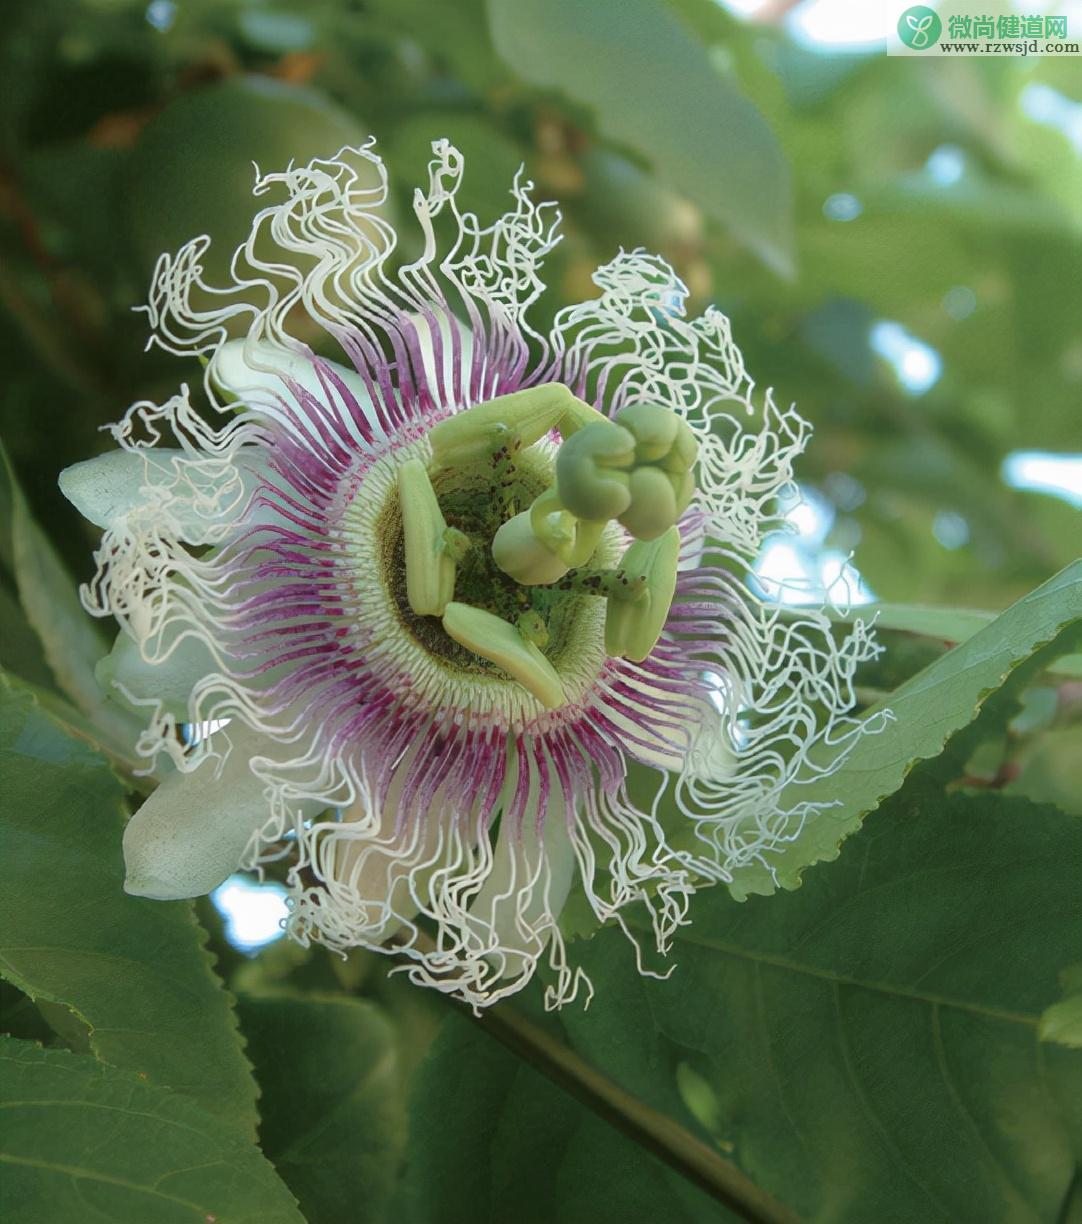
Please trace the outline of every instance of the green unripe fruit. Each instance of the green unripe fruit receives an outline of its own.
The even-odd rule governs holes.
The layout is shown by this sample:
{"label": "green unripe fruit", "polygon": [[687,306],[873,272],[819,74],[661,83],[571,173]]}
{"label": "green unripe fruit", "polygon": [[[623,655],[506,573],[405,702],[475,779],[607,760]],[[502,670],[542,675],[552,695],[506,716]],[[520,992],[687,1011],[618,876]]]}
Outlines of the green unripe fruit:
{"label": "green unripe fruit", "polygon": [[[174,252],[195,235],[206,234],[213,240],[204,260],[208,282],[216,285],[227,281],[233,251],[247,239],[251,225],[256,164],[262,173],[282,170],[291,162],[301,165],[316,157],[331,158],[345,146],[362,144],[367,134],[365,126],[317,91],[258,76],[238,76],[180,94],[146,125],[131,155],[126,195],[129,228],[141,263],[149,270],[163,251]],[[355,158],[362,188],[374,188],[380,180],[376,166]],[[274,242],[261,236],[256,245],[257,254],[271,261],[281,257]]]}

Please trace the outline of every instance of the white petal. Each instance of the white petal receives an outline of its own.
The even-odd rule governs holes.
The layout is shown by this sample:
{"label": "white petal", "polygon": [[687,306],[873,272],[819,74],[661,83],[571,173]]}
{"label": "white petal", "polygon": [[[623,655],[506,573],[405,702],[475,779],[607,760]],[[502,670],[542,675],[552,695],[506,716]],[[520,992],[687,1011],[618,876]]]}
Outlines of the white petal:
{"label": "white petal", "polygon": [[364,914],[365,938],[373,942],[385,941],[416,916],[421,906],[413,889],[421,882],[413,877],[436,867],[441,839],[441,812],[448,810],[443,787],[435,796],[431,815],[424,820],[412,819],[402,830],[396,831],[397,815],[404,786],[422,750],[414,748],[404,757],[391,781],[382,810],[373,822],[369,805],[361,799],[343,811],[338,829],[341,835],[333,839],[332,879],[339,885],[345,885],[357,899],[358,908]]}
{"label": "white petal", "polygon": [[131,512],[142,507],[156,506],[175,523],[181,538],[194,543],[204,542],[208,532],[239,516],[248,503],[266,467],[257,451],[237,453],[229,460],[196,462],[183,450],[159,447],[134,451],[118,449],[64,469],[58,478],[61,491],[89,521],[106,530],[115,527]]}
{"label": "white petal", "polygon": [[165,656],[155,663],[144,659],[139,646],[126,631],[119,634],[110,653],[100,660],[95,669],[98,682],[108,695],[126,702],[144,703],[153,700],[160,702],[163,711],[183,720],[188,717],[189,697],[196,683],[205,676],[219,670],[207,646],[194,634],[188,635],[168,649],[176,640],[178,627],[165,631],[165,641],[153,643],[153,654]]}
{"label": "white petal", "polygon": [[234,722],[224,733],[233,746],[219,772],[220,762],[208,757],[194,772],[169,774],[131,819],[124,833],[123,845],[126,869],[125,891],[134,895],[163,900],[187,898],[209,893],[237,869],[252,834],[269,821],[271,814],[264,783],[251,772],[251,758],[273,752],[273,743],[263,735]]}
{"label": "white petal", "polygon": [[172,459],[184,456],[182,451],[163,448],[138,454],[130,451],[114,450],[64,469],[58,478],[61,491],[89,521],[106,530],[144,501],[142,490],[149,484],[173,479]]}
{"label": "white petal", "polygon": [[[292,381],[325,404],[329,394],[311,361],[303,355],[263,342],[234,340],[223,344],[211,360],[210,369],[212,380],[220,389],[253,407],[273,410],[278,407],[282,398],[287,397],[302,413],[305,407],[289,391],[283,377]],[[346,387],[367,413],[371,405],[371,400],[363,379],[353,369],[321,358],[322,362]]]}
{"label": "white petal", "polygon": [[[539,835],[536,827],[537,789],[535,780],[521,828],[511,829],[505,815],[501,823],[490,873],[470,908],[470,924],[481,928],[494,956],[502,959],[502,978],[513,978],[528,971],[547,945],[572,886],[576,863],[573,845],[567,828],[566,809],[558,788],[550,789],[543,827]],[[512,795],[516,771],[512,768],[504,790],[505,797]]]}

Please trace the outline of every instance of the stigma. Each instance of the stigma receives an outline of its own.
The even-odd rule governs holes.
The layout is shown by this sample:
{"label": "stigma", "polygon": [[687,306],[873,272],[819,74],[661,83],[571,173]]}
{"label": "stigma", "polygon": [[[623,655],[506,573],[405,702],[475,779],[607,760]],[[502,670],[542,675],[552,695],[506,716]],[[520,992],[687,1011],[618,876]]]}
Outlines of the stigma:
{"label": "stigma", "polygon": [[[607,655],[641,662],[651,653],[661,634],[674,596],[680,548],[678,521],[694,496],[698,444],[689,426],[673,411],[643,403],[629,405],[610,419],[577,397],[562,383],[548,383],[479,403],[435,425],[430,432],[431,462],[412,457],[401,464],[397,476],[408,606],[415,617],[436,619],[449,638],[521,686],[550,710],[566,702],[561,680],[544,650],[552,638],[550,622],[572,614],[585,596],[606,601],[604,641]],[[614,564],[596,565],[601,540],[615,523],[631,541]],[[528,453],[559,434],[554,462],[546,469],[528,462]],[[471,511],[465,520],[455,505],[456,474],[471,488]],[[538,488],[538,471],[551,473]],[[457,517],[473,530],[452,525]]]}

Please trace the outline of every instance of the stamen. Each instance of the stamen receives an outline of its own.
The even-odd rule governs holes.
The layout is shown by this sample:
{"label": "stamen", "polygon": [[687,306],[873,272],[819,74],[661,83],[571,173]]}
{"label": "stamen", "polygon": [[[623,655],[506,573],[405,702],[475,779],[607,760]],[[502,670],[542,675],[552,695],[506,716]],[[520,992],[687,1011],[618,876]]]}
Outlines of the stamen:
{"label": "stamen", "polygon": [[527,447],[539,440],[557,426],[573,398],[569,389],[564,384],[548,383],[487,401],[457,413],[433,426],[429,435],[435,465],[450,467],[486,461],[503,446]]}
{"label": "stamen", "polygon": [[[609,655],[643,661],[658,640],[674,596],[680,537],[674,524],[692,496],[698,445],[688,425],[672,411],[647,404],[628,405],[613,422],[576,398],[565,385],[550,383],[481,403],[435,425],[429,435],[436,472],[473,467],[466,480],[490,484],[487,519],[494,527],[488,552],[499,571],[521,587],[549,587],[549,600],[586,594],[606,598],[605,649]],[[478,553],[469,553],[474,543],[465,532],[448,526],[423,462],[413,457],[398,472],[408,604],[417,616],[441,616],[444,630],[455,642],[499,667],[550,709],[564,703],[564,692],[558,673],[542,651],[550,639],[547,624],[523,590],[512,596],[523,610],[511,624],[506,589],[496,615]],[[555,484],[536,496],[529,510],[515,513],[511,490],[522,488],[518,466],[526,450],[555,428],[566,432],[556,457]],[[615,518],[637,538],[617,568],[585,568],[598,547],[608,522]],[[456,575],[470,594],[455,602]]]}
{"label": "stamen", "polygon": [[591,423],[609,423],[606,417],[590,405],[574,396],[566,385],[553,381],[486,401],[459,412],[433,426],[429,434],[435,465],[442,467],[482,462],[505,446],[511,455],[517,450],[531,446],[553,430],[558,430],[565,439]]}
{"label": "stamen", "polygon": [[419,616],[440,616],[454,593],[456,570],[456,552],[462,555],[460,536],[469,544],[468,537],[459,531],[448,541],[449,531],[424,465],[419,459],[408,459],[398,470],[398,492],[402,515],[407,597],[411,610]]}
{"label": "stamen", "polygon": [[448,634],[463,646],[500,667],[521,684],[549,709],[558,708],[565,700],[563,686],[556,671],[534,643],[523,636],[519,629],[491,613],[459,602],[447,603],[443,618],[443,625]]}
{"label": "stamen", "polygon": [[633,599],[609,598],[605,628],[605,650],[611,656],[624,657],[640,663],[650,654],[662,631],[674,597],[680,546],[680,531],[674,526],[658,539],[651,541],[638,541],[629,548],[620,562],[619,570],[631,586],[645,584],[645,597]]}

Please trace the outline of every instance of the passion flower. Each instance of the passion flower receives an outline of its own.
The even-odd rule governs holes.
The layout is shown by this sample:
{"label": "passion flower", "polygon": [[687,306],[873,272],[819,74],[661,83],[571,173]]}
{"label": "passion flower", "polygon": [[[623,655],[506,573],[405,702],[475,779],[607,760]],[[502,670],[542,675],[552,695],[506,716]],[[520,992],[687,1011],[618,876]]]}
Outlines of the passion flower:
{"label": "passion flower", "polygon": [[138,402],[112,430],[119,449],[63,472],[64,493],[105,532],[84,602],[94,614],[115,616],[122,632],[99,672],[109,691],[150,716],[139,748],[162,781],[130,821],[124,839],[128,892],[164,900],[207,893],[236,869],[287,860],[293,938],[405,955],[412,978],[480,1006],[522,987],[547,953],[552,1005],[574,996],[582,977],[568,962],[558,919],[573,888],[601,922],[639,905],[664,953],[697,885],[721,880],[795,836],[814,805],[800,799],[800,781],[834,767],[860,729],[848,716],[854,668],[875,649],[859,623],[837,644],[822,611],[781,612],[757,601],[745,581],[809,431],[799,417],[754,392],[724,317],[714,309],[689,322],[684,285],[663,261],[638,250],[622,253],[596,273],[597,297],[559,311],[547,336],[528,325],[559,216],[516,180],[510,210],[487,227],[455,203],[463,159],[446,141],[437,141],[427,189],[415,193],[420,257],[400,256],[385,216],[386,175],[370,146],[258,178],[255,195],[267,197],[223,287],[204,283],[205,238],[158,262],[148,311],[156,344],[203,360],[207,410],[197,412],[186,386],[163,406]]}

